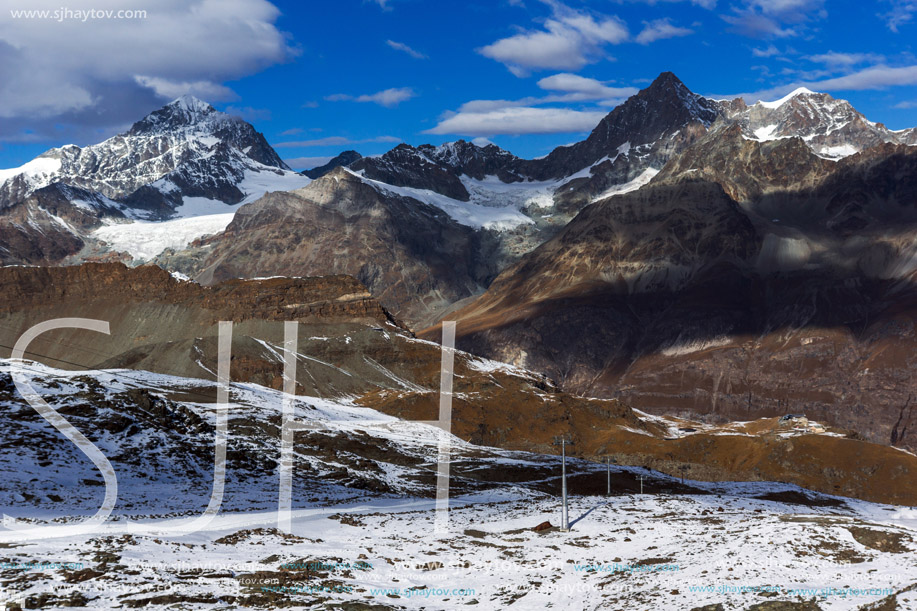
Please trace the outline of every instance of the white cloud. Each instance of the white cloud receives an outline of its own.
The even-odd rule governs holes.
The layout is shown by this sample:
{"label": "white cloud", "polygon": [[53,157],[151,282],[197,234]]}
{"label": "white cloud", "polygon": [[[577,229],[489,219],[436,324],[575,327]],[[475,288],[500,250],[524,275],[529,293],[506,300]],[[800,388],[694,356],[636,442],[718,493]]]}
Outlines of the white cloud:
{"label": "white cloud", "polygon": [[390,48],[404,52],[416,59],[427,59],[426,55],[412,48],[406,44],[399,42],[391,40],[386,40],[386,43]]}
{"label": "white cloud", "polygon": [[746,36],[757,38],[775,37],[780,38],[796,36],[797,32],[791,28],[784,28],[775,20],[769,17],[749,11],[742,11],[735,15],[723,15],[722,19],[733,26],[734,31]]}
{"label": "white cloud", "polygon": [[562,100],[554,99],[548,101],[579,101],[626,97],[636,94],[638,90],[632,87],[610,87],[597,80],[569,73],[561,73],[540,79],[537,83],[539,87],[545,90],[563,92],[568,95]]}
{"label": "white cloud", "polygon": [[610,87],[600,81],[570,73],[560,73],[540,79],[536,84],[542,89],[553,93],[543,96],[529,96],[514,100],[497,99],[493,100],[473,100],[463,103],[459,108],[458,113],[488,113],[509,108],[544,105],[544,104],[595,101],[603,105],[616,105],[622,99],[638,93],[638,89],[631,87]]}
{"label": "white cloud", "polygon": [[903,101],[898,103],[893,106],[893,108],[898,109],[913,109],[917,108],[917,100],[909,100]]}
{"label": "white cloud", "polygon": [[644,29],[640,32],[636,38],[636,42],[643,44],[648,44],[658,40],[689,35],[693,33],[693,30],[673,25],[668,17],[648,22],[644,22]]}
{"label": "white cloud", "polygon": [[526,31],[497,41],[477,50],[481,54],[504,64],[517,76],[525,76],[532,70],[544,69],[565,70],[577,70],[601,56],[606,45],[620,43],[628,40],[629,34],[626,24],[615,16],[603,16],[597,20],[594,16],[571,9],[553,0],[544,0],[552,7],[553,16],[545,21],[543,30]]}
{"label": "white cloud", "polygon": [[462,112],[446,118],[433,128],[423,133],[442,135],[451,134],[475,137],[481,136],[581,132],[592,130],[607,113],[600,111],[581,111],[563,108],[512,107],[482,112]]}
{"label": "white cloud", "polygon": [[[143,0],[93,0],[90,6],[99,11],[135,10],[147,12],[144,19],[13,19],[8,12],[0,16],[0,141],[15,141],[27,136],[33,139],[90,143],[114,134],[165,102],[188,92],[210,101],[228,101],[237,97],[224,83],[258,72],[271,65],[287,61],[298,53],[286,36],[274,26],[281,13],[267,0],[160,0],[154,3]],[[23,8],[54,11],[62,9],[59,0],[30,0]]]}
{"label": "white cloud", "polygon": [[[15,19],[6,14],[0,21],[0,61],[3,65],[4,78],[0,79],[0,117],[53,117],[63,113],[104,108],[105,85],[147,87],[161,99],[196,90],[223,99],[230,97],[229,90],[219,83],[256,72],[270,65],[287,60],[296,53],[274,25],[280,13],[277,8],[265,0],[234,0],[228,3],[217,0],[163,0],[152,6],[144,0],[96,0],[92,7],[99,10],[144,10],[147,17],[136,19]],[[59,0],[35,0],[28,3],[28,9],[60,10]]]}
{"label": "white cloud", "polygon": [[332,136],[323,138],[307,140],[280,142],[273,144],[274,148],[301,148],[325,146],[344,146],[365,143],[401,143],[402,139],[391,136],[380,136],[371,138],[355,139],[339,136]]}
{"label": "white cloud", "polygon": [[269,109],[261,108],[256,108],[249,106],[241,106],[229,105],[223,111],[231,115],[240,117],[250,123],[254,123],[260,121],[269,121],[273,115]]}
{"label": "white cloud", "polygon": [[367,94],[356,96],[345,94],[335,94],[324,97],[326,101],[353,101],[363,103],[375,103],[385,107],[393,107],[411,98],[416,97],[416,93],[410,88],[391,88],[372,94]]}
{"label": "white cloud", "polygon": [[136,75],[134,79],[137,84],[150,89],[161,98],[171,100],[186,94],[189,94],[210,102],[232,100],[238,97],[231,89],[220,84],[205,80],[190,82],[178,82],[156,77],[141,75]]}
{"label": "white cloud", "polygon": [[805,13],[822,4],[824,0],[752,0],[748,3],[753,7],[760,9],[763,13],[784,18],[791,15],[800,15]]}

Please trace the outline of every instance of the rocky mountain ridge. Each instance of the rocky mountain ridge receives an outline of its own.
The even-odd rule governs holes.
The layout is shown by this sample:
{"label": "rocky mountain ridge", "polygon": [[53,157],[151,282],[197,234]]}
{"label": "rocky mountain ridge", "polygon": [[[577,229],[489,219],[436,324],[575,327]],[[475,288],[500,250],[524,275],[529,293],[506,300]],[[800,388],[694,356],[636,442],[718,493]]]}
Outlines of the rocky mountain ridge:
{"label": "rocky mountain ridge", "polygon": [[557,235],[499,275],[484,295],[458,312],[459,345],[469,351],[547,373],[564,388],[594,396],[618,397],[644,409],[719,419],[744,419],[798,412],[861,431],[872,440],[915,448],[917,442],[909,431],[911,395],[910,360],[890,357],[913,342],[915,260],[914,231],[917,226],[917,149],[903,144],[884,143],[834,162],[820,157],[799,137],[762,141],[745,138],[740,125],[721,124],[668,164],[650,183],[638,191],[606,198],[587,207]]}

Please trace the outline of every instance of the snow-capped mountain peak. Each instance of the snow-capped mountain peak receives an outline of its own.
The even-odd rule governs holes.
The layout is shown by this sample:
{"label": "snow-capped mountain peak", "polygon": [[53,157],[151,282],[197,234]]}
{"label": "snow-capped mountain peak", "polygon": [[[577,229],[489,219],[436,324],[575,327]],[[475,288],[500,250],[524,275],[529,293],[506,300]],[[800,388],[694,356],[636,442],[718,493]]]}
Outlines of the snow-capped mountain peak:
{"label": "snow-capped mountain peak", "polygon": [[240,119],[216,110],[213,106],[195,97],[185,95],[154,111],[133,125],[128,132],[129,135],[157,134],[178,131],[185,131],[189,129],[193,132],[212,132],[223,124],[234,122],[245,123]]}
{"label": "snow-capped mountain peak", "polygon": [[[253,126],[241,119],[216,110],[212,105],[192,96],[182,96],[138,121],[128,131],[100,143],[82,148],[73,145],[51,150],[20,168],[0,172],[0,209],[22,199],[36,189],[58,182],[101,193],[107,197],[150,212],[155,216],[170,216],[171,210],[180,205],[184,196],[199,197],[235,204],[250,194],[237,189],[246,172],[295,175]],[[157,188],[154,183],[166,181],[165,188]]]}
{"label": "snow-capped mountain peak", "polygon": [[[83,194],[69,202],[74,207],[84,209],[80,201],[108,202],[103,206],[95,208],[96,228],[88,221],[82,224],[93,230],[92,239],[101,239],[114,249],[144,260],[155,255],[165,247],[182,248],[195,238],[222,230],[229,222],[235,207],[259,198],[267,191],[292,190],[305,186],[311,179],[291,170],[257,130],[244,120],[219,111],[209,104],[192,96],[184,96],[152,112],[124,132],[100,143],[81,148],[73,145],[52,149],[19,168],[0,171],[0,211],[21,204],[31,206],[32,195],[41,189],[54,185],[74,188]],[[170,224],[124,224],[123,217],[150,220],[176,219]],[[71,191],[59,190],[65,200]]]}
{"label": "snow-capped mountain peak", "polygon": [[768,101],[759,100],[757,103],[763,107],[772,109],[777,108],[795,97],[803,95],[821,95],[804,87],[799,87],[783,97],[777,100],[768,102]]}
{"label": "snow-capped mountain peak", "polygon": [[771,102],[761,101],[749,106],[739,103],[721,105],[726,118],[739,124],[746,137],[759,141],[774,140],[782,138],[799,137],[818,155],[831,159],[839,159],[880,144],[891,142],[906,143],[907,133],[897,134],[889,130],[883,125],[868,120],[846,100],[837,99],[826,93],[814,92],[801,86],[780,99]]}
{"label": "snow-capped mountain peak", "polygon": [[190,113],[204,113],[211,112],[215,109],[210,104],[190,94],[186,94],[177,98],[168,104],[167,107],[178,108]]}

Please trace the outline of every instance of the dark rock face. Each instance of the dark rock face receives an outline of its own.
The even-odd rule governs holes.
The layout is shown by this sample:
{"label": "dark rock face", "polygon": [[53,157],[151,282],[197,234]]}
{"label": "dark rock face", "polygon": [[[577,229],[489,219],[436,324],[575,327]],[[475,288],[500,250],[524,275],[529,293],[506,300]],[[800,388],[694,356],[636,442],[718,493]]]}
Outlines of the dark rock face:
{"label": "dark rock face", "polygon": [[[53,265],[81,251],[85,244],[81,236],[101,225],[101,216],[122,217],[120,207],[114,202],[95,193],[57,183],[34,191],[23,201],[6,210],[0,217],[0,265],[26,264]],[[80,205],[73,205],[74,200]]]}
{"label": "dark rock face", "polygon": [[671,72],[664,72],[649,86],[610,112],[591,133],[585,141],[570,146],[557,148],[543,159],[526,162],[524,169],[526,174],[540,180],[569,176],[593,164],[607,156],[614,156],[618,149],[628,142],[631,149],[643,145],[655,146],[658,141],[674,137],[678,129],[695,122],[705,125],[713,123],[719,115],[718,107],[713,101],[693,93]]}
{"label": "dark rock face", "polygon": [[463,174],[476,179],[482,179],[486,176],[494,175],[504,182],[510,183],[519,181],[527,177],[519,173],[519,167],[523,161],[511,153],[493,144],[488,144],[481,146],[462,140],[435,147],[431,145],[422,145],[416,148],[423,155],[449,168],[458,175]]}
{"label": "dark rock face", "polygon": [[362,158],[361,154],[353,150],[349,150],[341,153],[333,158],[326,164],[301,172],[308,177],[314,179],[320,178],[335,168],[343,166],[347,166]]}
{"label": "dark rock face", "polygon": [[436,147],[431,145],[412,146],[401,144],[380,157],[360,159],[350,165],[351,169],[370,179],[401,187],[427,189],[461,201],[468,201],[470,196],[460,177],[466,175],[480,180],[489,175],[494,175],[504,182],[516,182],[524,179],[526,175],[520,174],[519,167],[525,162],[510,153],[492,144],[481,147],[462,140]]}
{"label": "dark rock face", "polygon": [[197,279],[206,283],[247,276],[284,275],[347,274],[356,277],[384,304],[398,316],[410,321],[424,320],[444,306],[479,292],[497,272],[488,257],[487,234],[457,223],[442,211],[415,200],[381,192],[340,167],[301,190],[288,193],[272,193],[240,209],[226,231],[202,243],[206,255],[198,266]]}
{"label": "dark rock face", "polygon": [[470,195],[453,169],[425,156],[416,148],[406,144],[401,144],[378,158],[363,158],[352,164],[351,169],[361,172],[367,178],[399,187],[407,187],[430,190],[460,201],[467,201]]}

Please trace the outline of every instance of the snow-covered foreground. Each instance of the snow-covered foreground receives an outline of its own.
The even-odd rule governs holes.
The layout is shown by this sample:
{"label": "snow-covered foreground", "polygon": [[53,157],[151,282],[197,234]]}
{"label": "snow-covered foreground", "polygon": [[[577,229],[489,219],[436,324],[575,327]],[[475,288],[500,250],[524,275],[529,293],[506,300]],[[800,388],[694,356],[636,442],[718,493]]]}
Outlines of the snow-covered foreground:
{"label": "snow-covered foreground", "polygon": [[[531,527],[545,520],[558,521],[559,500],[546,496],[488,493],[452,501],[448,533],[435,533],[433,500],[368,500],[294,511],[292,535],[277,530],[274,512],[243,513],[220,516],[205,532],[183,537],[130,535],[115,523],[93,539],[51,539],[6,550],[1,576],[7,597],[77,602],[91,608],[271,608],[281,606],[358,609],[452,609],[472,605],[479,609],[657,609],[688,610],[719,603],[726,609],[747,609],[768,601],[811,601],[818,605],[789,608],[853,610],[894,595],[899,609],[915,609],[917,592],[907,589],[917,584],[917,550],[911,537],[917,516],[893,508],[857,503],[845,507],[812,508],[748,498],[735,485],[706,496],[630,495],[607,497],[573,497],[570,506],[572,530],[535,532]],[[26,568],[32,563],[71,563],[68,568]]]}
{"label": "snow-covered foreground", "polygon": [[[293,400],[294,416],[316,428],[295,434],[293,504],[288,532],[278,514],[278,419],[284,395],[252,384],[233,384],[229,407],[229,452],[226,491],[222,512],[191,534],[175,530],[204,511],[213,479],[213,383],[128,370],[68,372],[28,362],[21,372],[43,398],[83,432],[110,458],[119,481],[119,503],[112,517],[91,535],[74,534],[81,520],[95,512],[104,491],[97,469],[20,399],[11,382],[12,362],[2,361],[0,371],[0,507],[23,527],[42,527],[42,536],[15,537],[8,519],[0,530],[0,608],[71,606],[88,608],[235,609],[294,607],[349,609],[614,609],[629,610],[762,609],[862,609],[881,600],[882,610],[917,609],[917,510],[826,496],[783,484],[684,482],[634,466],[612,468],[613,496],[574,495],[570,502],[571,532],[559,532],[558,457],[480,447],[452,437],[449,517],[438,514],[433,496],[441,436],[432,425],[403,421],[346,402],[300,397]],[[605,486],[605,466],[582,460],[567,460],[573,492],[587,484]],[[630,493],[638,476],[653,494]],[[797,602],[797,606],[772,606],[778,601]],[[547,520],[555,527],[533,530]]]}

